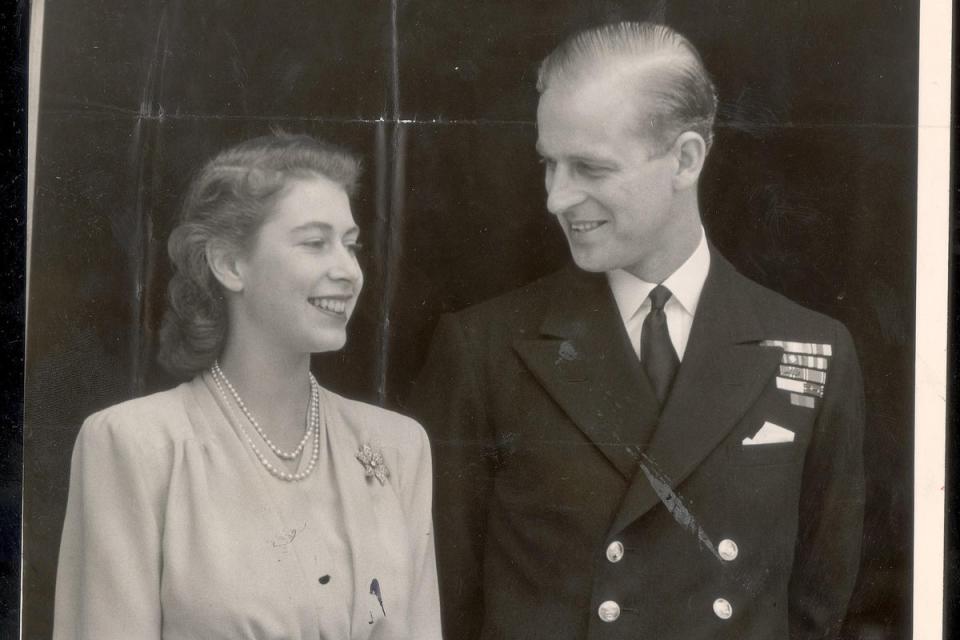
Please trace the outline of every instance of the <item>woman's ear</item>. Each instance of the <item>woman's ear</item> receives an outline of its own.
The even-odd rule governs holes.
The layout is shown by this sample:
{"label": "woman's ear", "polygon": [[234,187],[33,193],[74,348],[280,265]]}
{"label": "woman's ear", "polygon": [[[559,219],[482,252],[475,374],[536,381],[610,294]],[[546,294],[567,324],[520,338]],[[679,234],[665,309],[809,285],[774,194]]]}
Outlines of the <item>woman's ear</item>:
{"label": "woman's ear", "polygon": [[206,258],[210,269],[214,276],[226,290],[238,293],[242,291],[244,287],[243,274],[237,249],[230,244],[221,240],[212,240],[206,244]]}
{"label": "woman's ear", "polygon": [[706,158],[706,143],[701,135],[692,131],[686,131],[679,136],[675,142],[674,149],[677,160],[677,169],[674,175],[674,187],[678,190],[686,189],[696,186]]}

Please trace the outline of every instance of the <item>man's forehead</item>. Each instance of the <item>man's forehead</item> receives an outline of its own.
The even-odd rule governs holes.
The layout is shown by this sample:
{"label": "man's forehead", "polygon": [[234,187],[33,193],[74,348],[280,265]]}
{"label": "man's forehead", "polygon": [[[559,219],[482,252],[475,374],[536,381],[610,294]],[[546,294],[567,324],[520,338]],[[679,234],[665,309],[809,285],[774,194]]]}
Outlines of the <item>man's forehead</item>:
{"label": "man's forehead", "polygon": [[593,82],[574,86],[548,89],[541,97],[537,113],[538,138],[537,151],[542,155],[567,154],[575,152],[581,156],[602,155],[607,146],[623,136],[637,133],[637,126],[642,119],[645,101],[642,95],[628,87],[609,82]]}
{"label": "man's forehead", "polygon": [[608,136],[594,136],[579,130],[566,129],[555,132],[551,135],[539,137],[536,146],[537,153],[543,158],[558,162],[578,162],[599,165],[619,165],[623,160],[623,154],[624,146]]}
{"label": "man's forehead", "polygon": [[570,113],[582,111],[592,115],[603,109],[619,113],[632,112],[636,117],[641,109],[649,109],[656,100],[656,94],[661,90],[658,69],[646,65],[631,67],[616,65],[592,74],[580,74],[570,77],[565,81],[552,84],[541,94],[538,106],[538,117],[542,108],[546,106],[552,109],[558,108]]}
{"label": "man's forehead", "polygon": [[675,51],[666,50],[649,52],[597,54],[569,64],[556,71],[550,81],[545,92],[554,89],[564,91],[579,92],[586,91],[593,87],[598,86],[607,90],[628,87],[635,93],[643,94],[646,87],[652,89],[657,85],[661,84],[660,80],[683,63],[684,55]]}
{"label": "man's forehead", "polygon": [[598,162],[606,162],[611,160],[608,147],[593,144],[589,141],[571,137],[557,141],[559,144],[544,144],[538,139],[536,146],[536,150],[539,155],[546,158],[564,158]]}

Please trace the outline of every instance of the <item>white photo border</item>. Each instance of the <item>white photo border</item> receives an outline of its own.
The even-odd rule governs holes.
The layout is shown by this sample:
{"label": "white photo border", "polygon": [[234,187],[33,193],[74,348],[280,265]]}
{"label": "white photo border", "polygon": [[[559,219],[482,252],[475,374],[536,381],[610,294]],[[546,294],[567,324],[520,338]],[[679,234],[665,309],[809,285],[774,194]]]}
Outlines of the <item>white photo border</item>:
{"label": "white photo border", "polygon": [[915,398],[913,598],[913,640],[943,639],[945,484],[947,402],[948,318],[950,226],[950,187],[952,27],[952,5],[944,0],[920,0],[918,140],[917,239],[915,346]]}

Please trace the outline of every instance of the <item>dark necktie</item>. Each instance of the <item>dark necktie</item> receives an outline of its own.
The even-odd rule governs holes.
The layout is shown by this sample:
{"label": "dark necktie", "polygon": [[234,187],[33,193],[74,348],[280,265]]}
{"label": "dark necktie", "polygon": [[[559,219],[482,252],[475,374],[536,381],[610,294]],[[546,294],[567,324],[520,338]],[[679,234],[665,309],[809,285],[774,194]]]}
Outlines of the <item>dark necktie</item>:
{"label": "dark necktie", "polygon": [[658,285],[650,292],[651,308],[643,323],[641,333],[641,362],[652,384],[661,407],[665,404],[672,383],[679,365],[679,360],[670,338],[664,306],[672,294],[665,286]]}

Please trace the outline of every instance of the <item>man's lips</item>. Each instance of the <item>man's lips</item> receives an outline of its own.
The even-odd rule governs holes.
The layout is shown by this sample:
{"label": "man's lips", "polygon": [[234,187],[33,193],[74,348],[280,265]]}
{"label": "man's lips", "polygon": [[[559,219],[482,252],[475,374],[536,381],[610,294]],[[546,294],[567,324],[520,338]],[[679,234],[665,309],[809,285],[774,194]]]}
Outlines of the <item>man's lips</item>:
{"label": "man's lips", "polygon": [[588,233],[597,229],[606,224],[606,221],[581,221],[568,223],[570,230],[575,233]]}

